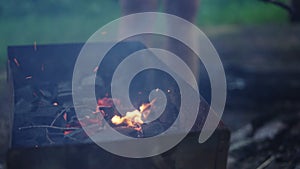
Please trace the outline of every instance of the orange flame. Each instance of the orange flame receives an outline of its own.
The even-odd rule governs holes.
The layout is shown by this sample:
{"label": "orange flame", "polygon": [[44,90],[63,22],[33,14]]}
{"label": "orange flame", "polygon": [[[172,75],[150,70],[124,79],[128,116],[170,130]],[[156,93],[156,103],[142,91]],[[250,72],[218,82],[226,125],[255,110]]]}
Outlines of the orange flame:
{"label": "orange flame", "polygon": [[111,122],[116,125],[122,124],[123,123],[127,125],[128,126],[132,127],[139,126],[144,123],[143,119],[147,119],[150,113],[150,108],[154,103],[156,100],[157,99],[153,99],[150,103],[146,103],[141,105],[139,108],[139,110],[136,110],[129,112],[128,111],[124,117],[119,117],[121,116],[115,115],[111,120]]}

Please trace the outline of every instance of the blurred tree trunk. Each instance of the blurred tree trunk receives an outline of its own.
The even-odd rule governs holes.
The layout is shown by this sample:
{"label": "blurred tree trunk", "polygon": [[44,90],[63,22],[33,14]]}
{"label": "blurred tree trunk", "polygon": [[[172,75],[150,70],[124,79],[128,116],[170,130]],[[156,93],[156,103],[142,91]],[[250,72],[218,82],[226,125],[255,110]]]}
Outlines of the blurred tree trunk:
{"label": "blurred tree trunk", "polygon": [[290,4],[288,4],[278,0],[261,0],[261,1],[273,4],[282,8],[288,11],[290,15],[290,21],[293,23],[300,22],[300,0],[290,0]]}
{"label": "blurred tree trunk", "polygon": [[291,21],[294,22],[300,22],[300,0],[292,0],[291,5],[293,6],[291,6],[293,13],[291,16]]}

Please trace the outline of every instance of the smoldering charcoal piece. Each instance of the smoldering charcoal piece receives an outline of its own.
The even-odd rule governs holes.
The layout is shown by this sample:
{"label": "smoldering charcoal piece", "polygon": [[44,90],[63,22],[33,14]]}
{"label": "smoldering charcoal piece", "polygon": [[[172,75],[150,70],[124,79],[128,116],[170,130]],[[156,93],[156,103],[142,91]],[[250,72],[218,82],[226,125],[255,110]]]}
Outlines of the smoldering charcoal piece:
{"label": "smoldering charcoal piece", "polygon": [[15,114],[26,114],[32,110],[34,106],[33,106],[32,102],[29,101],[31,100],[20,99],[19,100],[15,102]]}
{"label": "smoldering charcoal piece", "polygon": [[138,131],[132,128],[121,126],[119,127],[114,127],[115,129],[116,130],[121,133],[127,136],[128,136],[136,138],[140,137],[141,134],[143,134]]}
{"label": "smoldering charcoal piece", "polygon": [[43,96],[47,98],[52,98],[53,96],[53,94],[51,93],[52,92],[45,89],[39,89],[39,91],[41,94]]}
{"label": "smoldering charcoal piece", "polygon": [[[205,144],[199,144],[197,140],[207,112],[207,107],[200,108],[200,117],[195,128],[175,147],[161,155],[140,159],[130,159],[113,154],[97,146],[87,134],[94,135],[110,131],[105,129],[104,119],[116,130],[123,134],[136,138],[153,136],[166,130],[177,117],[177,102],[173,102],[177,97],[173,96],[177,91],[170,86],[163,86],[166,90],[171,88],[172,92],[167,95],[173,105],[168,105],[166,109],[167,113],[151,123],[145,123],[140,126],[142,130],[122,124],[118,125],[112,124],[111,119],[114,115],[121,115],[116,110],[114,104],[108,106],[97,104],[98,99],[106,97],[112,100],[111,95],[111,78],[116,67],[129,55],[146,47],[140,43],[134,42],[122,42],[115,45],[107,54],[96,72],[94,67],[88,68],[91,72],[84,75],[80,86],[72,86],[72,80],[74,65],[83,44],[47,45],[38,45],[36,49],[32,46],[8,47],[9,70],[12,74],[14,93],[14,116],[12,146],[7,155],[7,163],[8,169],[38,169],[42,168],[89,169],[95,168],[138,169],[142,168],[149,169],[187,168],[192,169],[200,167],[211,169],[221,169],[226,168],[226,164],[229,136],[229,131],[225,128],[219,127],[210,139]],[[77,111],[84,112],[76,117],[72,94],[72,87],[84,89],[91,87],[94,82],[93,77],[96,73],[95,94],[97,98],[90,98],[83,92],[81,103],[78,103]],[[136,107],[149,100],[141,97],[145,92],[138,96],[131,94],[140,92],[135,89],[130,93],[132,101]],[[104,138],[104,140],[117,143],[122,146],[127,140],[120,140],[120,138]],[[111,43],[90,44],[100,49],[105,46],[111,45]],[[145,85],[146,89],[150,89],[147,82],[139,83]],[[176,133],[165,136],[172,139]],[[87,104],[95,102],[94,107]],[[25,79],[26,75],[30,75],[30,79]],[[12,61],[18,60],[19,65]],[[149,145],[154,147],[159,145]],[[158,75],[157,79],[162,78]]]}
{"label": "smoldering charcoal piece", "polygon": [[35,97],[34,92],[35,92],[33,86],[29,85],[25,85],[25,86],[19,88],[14,91],[15,97],[20,98],[21,100],[21,98],[29,102],[32,101],[34,101],[36,99],[36,95]]}

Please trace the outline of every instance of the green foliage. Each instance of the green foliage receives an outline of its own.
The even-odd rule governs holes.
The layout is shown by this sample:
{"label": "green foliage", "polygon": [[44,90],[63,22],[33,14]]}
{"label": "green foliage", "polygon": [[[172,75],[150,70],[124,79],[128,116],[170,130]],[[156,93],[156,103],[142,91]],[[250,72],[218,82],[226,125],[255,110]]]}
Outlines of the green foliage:
{"label": "green foliage", "polygon": [[20,0],[11,0],[9,1],[0,1],[0,15],[5,17],[9,17],[13,16],[17,17],[21,17],[25,15],[51,16],[76,14],[89,15],[99,15],[104,14],[107,12],[115,12],[109,10],[116,10],[117,0],[78,0]]}
{"label": "green foliage", "polygon": [[0,1],[0,39],[1,37],[0,45],[0,69],[4,67],[6,55],[6,48],[10,45],[19,45],[32,44],[36,41],[38,44],[61,43],[67,43],[82,42],[86,41],[91,34],[105,24],[120,16],[120,9],[117,0],[87,0],[83,1],[67,0],[49,0],[45,1],[35,0],[29,0],[25,1],[17,0],[13,0],[5,2]]}
{"label": "green foliage", "polygon": [[197,21],[199,25],[212,25],[233,24],[237,24],[241,25],[248,24],[255,24],[278,23],[286,23],[288,20],[288,13],[282,9],[276,6],[256,0],[202,0],[201,3]]}
{"label": "green foliage", "polygon": [[[33,44],[35,40],[39,44],[74,42],[85,42],[89,36],[99,28],[110,21],[120,16],[120,8],[117,0],[87,0],[83,1],[75,0],[11,0],[9,1],[0,1],[0,69],[4,67],[6,55],[6,47],[9,45],[14,45]],[[287,13],[283,10],[270,4],[266,4],[257,0],[200,0],[200,7],[197,18],[197,24],[201,26],[208,25],[241,24],[239,25],[248,24],[279,23],[285,23],[288,19]]]}

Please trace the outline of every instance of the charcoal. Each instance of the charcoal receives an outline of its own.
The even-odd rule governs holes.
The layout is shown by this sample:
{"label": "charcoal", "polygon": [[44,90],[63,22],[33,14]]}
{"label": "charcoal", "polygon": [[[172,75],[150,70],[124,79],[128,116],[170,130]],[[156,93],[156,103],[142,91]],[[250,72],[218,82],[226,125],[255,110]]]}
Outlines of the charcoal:
{"label": "charcoal", "polygon": [[152,122],[147,124],[145,124],[142,126],[143,132],[143,137],[148,138],[146,137],[150,137],[161,134],[163,132],[166,130],[161,122],[157,121]]}
{"label": "charcoal", "polygon": [[[52,106],[48,106],[38,107],[38,109],[34,112],[33,112],[35,117],[48,118],[48,117],[52,119],[54,119],[57,114],[61,109],[61,108],[57,106],[54,106],[50,105]],[[51,121],[46,122],[45,120],[43,123],[51,123]]]}
{"label": "charcoal", "polygon": [[43,96],[47,98],[52,98],[53,96],[53,94],[51,93],[52,92],[44,89],[39,89],[39,91],[42,95]]}
{"label": "charcoal", "polygon": [[33,87],[29,85],[26,85],[24,86],[17,89],[16,88],[14,93],[16,98],[17,96],[18,100],[21,99],[23,99],[29,102],[33,101],[37,98],[36,97],[34,94],[35,91],[34,91]]}
{"label": "charcoal", "polygon": [[34,106],[33,105],[30,101],[29,99],[29,101],[24,99],[20,99],[16,102],[15,107],[15,114],[25,114],[29,112],[33,109]]}
{"label": "charcoal", "polygon": [[53,101],[56,98],[57,94],[57,83],[47,82],[40,82],[42,83],[35,84],[33,85],[35,90],[35,94],[40,98],[42,98]]}
{"label": "charcoal", "polygon": [[72,86],[71,82],[62,82],[58,84],[57,95],[57,100],[59,103],[68,104],[65,102],[69,102],[68,106],[69,105],[71,104],[72,96]]}
{"label": "charcoal", "polygon": [[58,94],[63,93],[67,93],[72,91],[72,83],[70,82],[60,82],[59,84],[58,82],[57,88]]}
{"label": "charcoal", "polygon": [[65,143],[91,143],[91,141],[82,128],[75,130],[69,133],[64,135],[64,139],[63,139]]}
{"label": "charcoal", "polygon": [[142,133],[138,131],[133,128],[129,127],[119,126],[121,127],[114,127],[115,130],[127,136],[128,136],[132,137],[137,138],[142,136]]}

